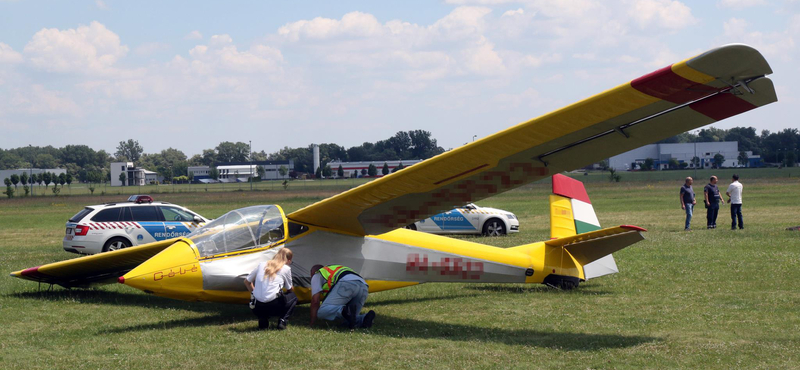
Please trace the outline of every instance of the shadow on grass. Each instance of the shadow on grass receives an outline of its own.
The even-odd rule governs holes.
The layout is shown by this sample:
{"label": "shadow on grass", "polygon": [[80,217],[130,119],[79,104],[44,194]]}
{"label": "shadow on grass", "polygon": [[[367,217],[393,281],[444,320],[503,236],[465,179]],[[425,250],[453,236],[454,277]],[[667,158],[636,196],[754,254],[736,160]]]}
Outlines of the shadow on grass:
{"label": "shadow on grass", "polygon": [[4,295],[5,297],[42,300],[97,304],[145,307],[151,307],[155,309],[164,309],[164,308],[197,312],[204,312],[217,313],[221,311],[241,311],[241,307],[234,305],[225,305],[210,303],[181,301],[157,296],[135,293],[115,292],[96,289],[66,289],[60,290],[33,292],[21,292]]}
{"label": "shadow on grass", "polygon": [[[551,331],[522,328],[507,328],[487,327],[394,317],[379,313],[374,325],[368,332],[373,335],[395,338],[437,339],[464,342],[492,342],[513,345],[528,346],[573,351],[591,351],[604,349],[625,348],[659,340],[658,338],[645,336]],[[240,323],[248,323],[247,327],[235,326],[227,329],[234,332],[245,333],[257,331],[257,319],[247,310],[239,310],[235,312],[220,312],[216,314],[198,318],[189,318],[149,324],[143,324],[97,331],[100,334],[114,334],[140,331],[159,330],[182,327],[218,326]],[[307,328],[309,323],[309,306],[298,306],[290,322],[289,330],[296,328]],[[337,322],[320,322],[314,330],[350,333],[349,329],[343,327]]]}
{"label": "shadow on grass", "polygon": [[518,285],[499,285],[487,285],[469,286],[468,289],[476,291],[491,292],[524,294],[522,293],[557,294],[571,294],[594,295],[605,295],[612,294],[612,292],[597,289],[597,287],[579,287],[572,290],[566,291],[539,284],[537,285],[526,285],[522,286]]}
{"label": "shadow on grass", "polygon": [[370,308],[371,307],[391,305],[402,304],[408,304],[425,302],[430,301],[439,301],[457,299],[461,299],[479,297],[479,294],[462,294],[460,295],[453,295],[433,297],[415,298],[400,298],[385,300],[370,301],[368,304]]}

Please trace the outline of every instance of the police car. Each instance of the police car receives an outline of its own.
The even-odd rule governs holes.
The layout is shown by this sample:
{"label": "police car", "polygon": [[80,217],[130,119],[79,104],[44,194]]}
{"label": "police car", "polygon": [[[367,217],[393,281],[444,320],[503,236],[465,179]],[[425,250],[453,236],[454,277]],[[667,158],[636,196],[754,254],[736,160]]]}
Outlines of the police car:
{"label": "police car", "polygon": [[66,224],[66,232],[63,242],[63,249],[70,252],[85,254],[93,254],[183,236],[210,221],[184,207],[164,202],[154,202],[150,196],[142,195],[133,195],[125,202],[88,206],[70,218]]}
{"label": "police car", "polygon": [[508,233],[515,233],[519,231],[519,222],[514,214],[506,211],[493,208],[481,207],[471,204],[466,205],[466,206],[454,209],[411,224],[406,228],[436,234],[482,234],[488,236],[495,236],[504,235]]}

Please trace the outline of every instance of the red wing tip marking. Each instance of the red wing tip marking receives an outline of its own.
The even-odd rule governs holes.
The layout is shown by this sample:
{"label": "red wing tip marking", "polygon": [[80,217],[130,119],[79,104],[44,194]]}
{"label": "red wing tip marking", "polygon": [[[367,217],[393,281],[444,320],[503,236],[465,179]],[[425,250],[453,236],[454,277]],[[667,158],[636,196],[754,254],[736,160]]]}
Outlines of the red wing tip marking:
{"label": "red wing tip marking", "polygon": [[123,284],[124,284],[125,279],[124,276],[120,276],[118,279],[118,283]]}
{"label": "red wing tip marking", "polygon": [[620,227],[627,229],[640,231],[644,231],[646,232],[647,230],[643,228],[637,226],[631,225],[621,225]]}
{"label": "red wing tip marking", "polygon": [[21,274],[23,276],[32,276],[38,273],[38,269],[42,266],[37,266],[35,267],[29,268],[22,271]]}

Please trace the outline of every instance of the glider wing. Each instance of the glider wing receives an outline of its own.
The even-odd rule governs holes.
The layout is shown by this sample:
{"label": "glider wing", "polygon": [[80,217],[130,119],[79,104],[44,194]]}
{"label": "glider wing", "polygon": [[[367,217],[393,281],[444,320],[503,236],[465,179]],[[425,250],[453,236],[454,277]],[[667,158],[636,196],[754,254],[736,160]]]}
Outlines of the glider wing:
{"label": "glider wing", "polygon": [[523,123],[306,207],[288,215],[290,220],[359,235],[380,234],[452,208],[500,193],[563,171],[575,169],[632,149],[777,101],[772,81],[764,76],[773,72],[758,50],[739,44],[724,46],[664,68],[558,110]]}
{"label": "glider wing", "polygon": [[178,239],[171,239],[163,241],[145,244],[118,250],[57,262],[13,272],[11,276],[33,281],[50,284],[56,284],[66,287],[78,287],[99,284],[116,283],[118,278],[174,243]]}

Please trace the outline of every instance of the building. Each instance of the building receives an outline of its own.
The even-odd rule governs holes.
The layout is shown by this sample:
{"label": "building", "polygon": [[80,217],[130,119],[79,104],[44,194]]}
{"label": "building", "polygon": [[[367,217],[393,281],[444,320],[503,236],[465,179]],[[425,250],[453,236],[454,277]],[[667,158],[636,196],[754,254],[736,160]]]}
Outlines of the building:
{"label": "building", "polygon": [[[292,159],[285,161],[263,161],[243,162],[237,162],[219,163],[215,165],[219,175],[218,182],[247,182],[250,177],[257,176],[258,165],[265,169],[264,175],[260,177],[263,180],[271,180],[288,178],[288,173],[294,170],[294,163]],[[193,181],[202,183],[217,182],[211,178],[211,167],[207,166],[192,166],[187,169],[192,176]],[[286,176],[281,176],[279,170],[283,165],[287,170]]]}
{"label": "building", "polygon": [[24,169],[4,170],[0,170],[0,182],[6,178],[10,179],[12,175],[16,174],[16,175],[20,176],[24,173],[29,176],[32,174],[40,174],[46,172],[53,173],[58,176],[63,173],[66,174],[66,169],[62,169],[58,168],[54,169],[40,169],[35,168],[31,169]]}
{"label": "building", "polygon": [[[110,182],[111,186],[137,186],[146,185],[158,181],[158,176],[156,172],[150,171],[143,168],[138,168],[134,166],[133,162],[113,162],[110,166],[110,176],[111,174]],[[120,173],[126,173],[126,181],[124,185],[120,180]]]}
{"label": "building", "polygon": [[338,177],[338,169],[340,165],[342,166],[344,175],[343,177],[347,178],[354,177],[353,172],[358,177],[367,176],[365,174],[370,164],[374,165],[377,169],[377,173],[376,177],[383,177],[382,169],[385,162],[389,168],[390,174],[401,162],[404,168],[420,162],[422,160],[394,160],[392,161],[373,161],[351,162],[346,162],[334,161],[327,164],[332,169],[332,177]]}
{"label": "building", "polygon": [[[722,142],[681,143],[659,144],[650,144],[609,158],[609,167],[619,171],[637,169],[649,158],[654,160],[654,169],[668,169],[670,160],[675,159],[680,163],[687,163],[686,168],[694,169],[696,165],[691,161],[695,157],[699,158],[698,168],[711,168],[714,164],[714,156],[719,153],[725,157],[722,167],[761,167],[761,159],[759,155],[753,155],[751,151],[746,152],[748,159],[747,163],[740,163],[739,158],[738,142],[734,141]],[[635,164],[636,168],[631,167]]]}

